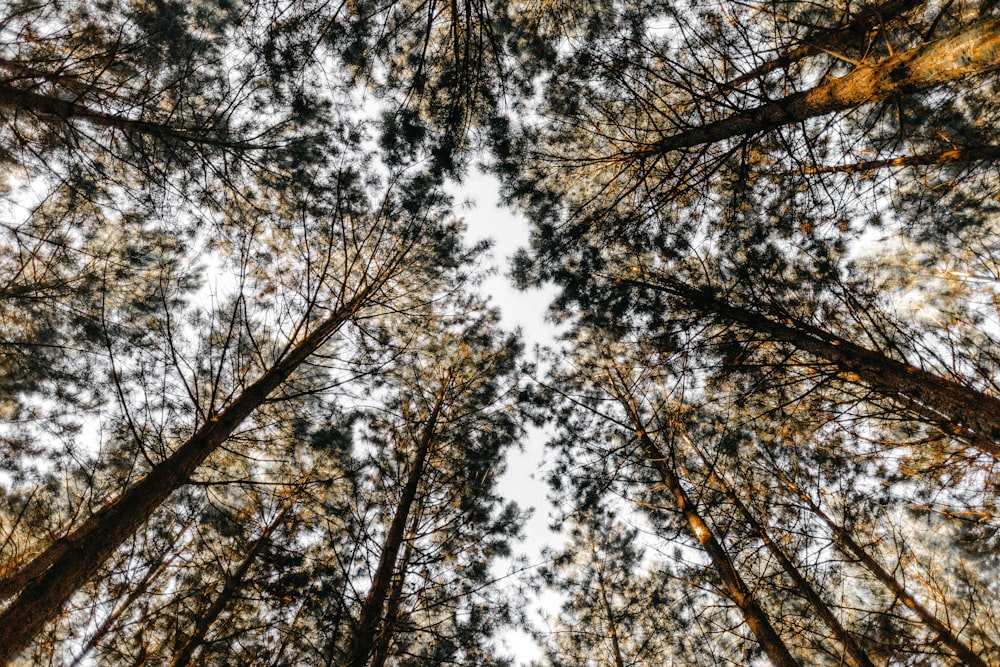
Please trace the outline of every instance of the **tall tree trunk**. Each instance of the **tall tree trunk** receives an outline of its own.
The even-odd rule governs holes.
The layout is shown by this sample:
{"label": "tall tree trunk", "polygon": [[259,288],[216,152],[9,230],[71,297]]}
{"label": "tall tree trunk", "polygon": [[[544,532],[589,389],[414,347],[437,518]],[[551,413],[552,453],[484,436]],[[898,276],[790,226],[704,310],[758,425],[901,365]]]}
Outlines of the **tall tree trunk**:
{"label": "tall tree trunk", "polygon": [[[375,640],[370,667],[383,667],[389,657],[392,637],[395,633],[396,627],[400,619],[399,612],[402,596],[410,561],[413,554],[413,546],[411,541],[405,541],[402,555],[393,575],[393,580],[387,598],[384,623]],[[407,532],[412,536],[417,533],[422,513],[418,506],[418,511],[414,513]]]}
{"label": "tall tree trunk", "polygon": [[817,358],[832,364],[854,381],[891,400],[920,419],[934,424],[947,434],[958,437],[1000,459],[1000,399],[869,349],[789,316],[783,316],[780,321],[748,308],[731,304],[705,289],[694,288],[679,280],[660,276],[657,283],[634,280],[623,280],[632,284],[668,293],[681,298],[691,309],[764,335],[775,341],[788,343]]}
{"label": "tall tree trunk", "polygon": [[855,558],[907,608],[911,610],[923,624],[932,630],[939,640],[967,665],[974,667],[988,667],[987,663],[966,644],[957,637],[946,624],[939,619],[926,607],[919,602],[913,594],[888,571],[883,567],[859,544],[855,541],[849,532],[839,525],[819,507],[817,503],[784,473],[778,475],[785,483],[831,531],[838,546]]}
{"label": "tall tree trunk", "polygon": [[259,537],[253,542],[244,558],[233,572],[229,573],[225,578],[223,588],[208,609],[198,615],[194,631],[186,639],[170,663],[170,667],[185,667],[189,665],[195,651],[202,645],[209,630],[244,584],[244,578],[252,565],[266,547],[274,530],[278,527],[294,504],[289,503],[264,529]]}
{"label": "tall tree trunk", "polygon": [[0,82],[0,109],[7,109],[16,112],[24,112],[57,118],[67,123],[81,121],[95,126],[113,129],[128,133],[151,136],[160,139],[165,139],[234,150],[253,148],[253,143],[235,140],[224,131],[212,129],[178,127],[147,120],[133,119],[91,108],[75,100],[46,95],[23,89]]}
{"label": "tall tree trunk", "polygon": [[730,557],[683,488],[679,477],[664,454],[650,438],[631,394],[622,380],[620,385],[611,379],[613,391],[626,412],[642,448],[647,461],[660,473],[668,490],[685,519],[691,532],[705,551],[724,584],[728,596],[740,610],[765,654],[776,667],[798,667],[799,663],[793,657],[771,623],[767,614],[755,599],[752,591],[743,581]]}
{"label": "tall tree trunk", "polygon": [[885,168],[942,165],[947,164],[969,164],[980,161],[994,161],[1000,158],[1000,146],[994,145],[968,147],[948,149],[944,151],[838,165],[811,167],[802,171],[807,174],[828,173],[843,173],[852,174],[870,172]]}
{"label": "tall tree trunk", "polygon": [[632,156],[657,155],[733,138],[767,132],[786,125],[883,100],[897,94],[913,93],[933,88],[943,84],[992,72],[1000,68],[1000,18],[991,18],[969,26],[956,34],[886,58],[876,63],[861,63],[850,73],[842,77],[826,81],[811,89],[737,113],[709,124],[680,131],[632,152]]}
{"label": "tall tree trunk", "polygon": [[422,479],[426,462],[434,441],[435,430],[451,380],[449,379],[436,398],[431,412],[424,424],[413,462],[383,544],[371,587],[366,596],[343,662],[343,667],[364,667],[373,651],[383,617],[383,613],[395,571],[398,556],[404,542],[406,525]]}
{"label": "tall tree trunk", "polygon": [[71,662],[68,667],[78,667],[94,648],[96,648],[111,631],[120,617],[128,610],[135,601],[141,597],[161,573],[173,562],[172,558],[168,560],[166,552],[162,557],[149,568],[141,580],[131,587],[127,596],[107,617],[88,640],[81,651]]}
{"label": "tall tree trunk", "polygon": [[47,623],[56,618],[69,597],[90,579],[117,548],[144,524],[171,493],[188,482],[194,471],[314,352],[343,326],[366,303],[375,286],[369,285],[347,301],[244,391],[224,410],[201,427],[169,457],[157,465],[140,481],[64,537],[57,540],[1,587],[8,596],[19,591],[19,595],[0,616],[0,664],[6,664],[21,652]]}
{"label": "tall tree trunk", "polygon": [[721,473],[716,472],[702,451],[684,433],[683,438],[699,456],[710,471],[710,478],[720,484],[724,494],[735,506],[752,533],[758,537],[793,582],[800,594],[804,597],[846,650],[848,663],[856,667],[875,667],[867,654],[839,621],[834,613],[785,552],[772,538]]}
{"label": "tall tree trunk", "polygon": [[821,53],[838,51],[854,44],[867,37],[874,28],[889,23],[894,19],[906,14],[922,4],[924,0],[888,0],[880,5],[873,6],[860,12],[846,23],[832,28],[815,31],[805,37],[799,45],[785,50],[775,57],[760,64],[740,76],[726,82],[720,86],[723,92],[727,93],[755,79],[761,78],[774,71],[784,69],[805,58]]}

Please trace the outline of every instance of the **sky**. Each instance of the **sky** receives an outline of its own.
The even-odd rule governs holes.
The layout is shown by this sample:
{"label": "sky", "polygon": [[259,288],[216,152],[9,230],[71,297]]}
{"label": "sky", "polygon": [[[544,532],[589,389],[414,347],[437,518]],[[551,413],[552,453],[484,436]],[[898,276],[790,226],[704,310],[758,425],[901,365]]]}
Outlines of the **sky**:
{"label": "sky", "polygon": [[[521,291],[514,288],[508,276],[511,256],[520,248],[527,246],[529,238],[528,221],[513,210],[499,204],[499,182],[491,175],[473,172],[461,186],[451,188],[456,200],[457,213],[466,221],[469,243],[490,239],[493,243],[491,259],[496,271],[488,277],[480,289],[501,312],[503,327],[509,330],[520,329],[525,345],[525,354],[531,359],[535,346],[553,346],[560,329],[546,318],[547,306],[555,297],[556,289],[551,287]],[[529,427],[525,438],[523,451],[512,453],[508,460],[508,470],[500,481],[500,492],[523,508],[533,508],[533,514],[524,529],[525,540],[515,549],[528,558],[529,563],[539,563],[543,547],[558,543],[559,537],[548,529],[552,507],[547,498],[548,488],[544,479],[545,466],[544,445],[547,435],[544,429]],[[541,656],[537,645],[525,632],[508,632],[500,639],[521,665]],[[532,610],[544,605],[551,613],[558,601],[546,599],[532,601]]]}

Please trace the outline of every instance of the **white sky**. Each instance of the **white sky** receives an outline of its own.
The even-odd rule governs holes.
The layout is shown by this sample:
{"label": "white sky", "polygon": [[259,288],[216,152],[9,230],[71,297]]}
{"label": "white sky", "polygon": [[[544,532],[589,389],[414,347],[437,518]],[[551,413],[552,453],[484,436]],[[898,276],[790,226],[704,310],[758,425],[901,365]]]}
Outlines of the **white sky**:
{"label": "white sky", "polygon": [[[546,319],[547,308],[557,292],[554,287],[521,291],[515,289],[507,275],[511,257],[518,249],[527,245],[529,237],[528,222],[511,209],[499,206],[499,182],[490,175],[476,173],[469,176],[462,186],[452,189],[458,208],[457,213],[467,222],[469,242],[492,239],[492,261],[498,272],[487,279],[481,288],[482,293],[490,296],[491,304],[501,309],[503,326],[508,329],[520,328],[525,345],[527,358],[532,359],[536,345],[553,345],[560,329]],[[544,443],[548,435],[542,430],[529,427],[523,452],[513,452],[509,458],[507,473],[500,479],[500,492],[523,508],[533,507],[534,514],[524,529],[525,539],[515,550],[528,558],[529,563],[539,563],[543,546],[558,542],[558,536],[548,530],[551,506],[546,497],[548,488],[544,480]],[[522,665],[540,657],[538,646],[526,633],[510,632],[501,637],[507,648]],[[544,605],[550,613],[558,607],[559,601],[547,599],[532,601],[532,609]]]}

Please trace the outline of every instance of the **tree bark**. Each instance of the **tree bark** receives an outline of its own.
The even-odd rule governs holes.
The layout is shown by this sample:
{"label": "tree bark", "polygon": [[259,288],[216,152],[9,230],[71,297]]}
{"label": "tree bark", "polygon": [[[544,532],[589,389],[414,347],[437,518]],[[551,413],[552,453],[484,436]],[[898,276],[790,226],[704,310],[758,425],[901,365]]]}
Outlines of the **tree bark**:
{"label": "tree bark", "polygon": [[866,37],[872,29],[912,10],[922,4],[922,0],[889,0],[879,5],[869,8],[859,13],[845,24],[828,29],[815,31],[809,35],[797,46],[784,50],[776,57],[764,62],[745,73],[722,84],[721,88],[726,92],[736,89],[749,82],[763,77],[776,70],[783,69],[807,57],[821,53],[842,49]]}
{"label": "tree bark", "polygon": [[604,575],[604,564],[599,560],[596,547],[592,541],[590,544],[592,557],[597,568],[597,573],[602,605],[603,605],[608,624],[608,628],[611,640],[614,663],[615,667],[626,667],[624,657],[621,650],[620,641],[617,627],[617,623],[608,593]]}
{"label": "tree bark", "polygon": [[785,475],[781,474],[782,478],[792,491],[802,499],[810,509],[832,532],[836,543],[841,549],[853,556],[885,586],[933,632],[939,640],[967,665],[974,667],[988,667],[987,663],[966,644],[951,632],[950,628],[923,605],[889,572],[884,568],[859,544],[855,541],[848,531],[841,527],[814,502],[810,496],[803,491]]}
{"label": "tree bark", "polygon": [[14,576],[14,583],[5,587],[9,594],[20,590],[20,594],[0,616],[0,664],[6,664],[21,652],[47,623],[56,618],[69,597],[90,579],[117,548],[143,525],[170,494],[188,482],[193,472],[314,352],[348,321],[366,302],[374,287],[369,285],[343,304],[256,381],[248,387],[224,410],[201,427],[168,458],[154,467],[143,479],[89,518],[77,528],[55,542]]}
{"label": "tree bark", "polygon": [[434,441],[435,430],[450,383],[450,379],[438,394],[431,412],[424,424],[413,462],[384,542],[369,592],[366,596],[343,662],[343,667],[364,667],[375,648],[375,640],[378,635],[398,556],[404,542],[406,526],[411,509],[416,499],[419,485],[422,479],[426,462]]}
{"label": "tree bark", "polygon": [[927,166],[950,164],[969,164],[980,161],[992,161],[1000,159],[1000,146],[993,145],[962,148],[955,148],[938,152],[859,162],[850,164],[811,167],[802,171],[807,174],[832,173],[841,173],[854,174],[875,171],[880,169],[896,167]]}
{"label": "tree bark", "polygon": [[811,89],[737,113],[717,121],[677,132],[631,152],[632,157],[658,155],[733,138],[767,132],[789,124],[883,100],[898,94],[909,94],[933,88],[949,82],[974,77],[1000,69],[1000,17],[982,21],[967,27],[953,35],[889,57],[875,63],[861,63],[850,73],[840,78],[829,80]]}
{"label": "tree bark", "polygon": [[91,108],[76,100],[64,99],[21,89],[0,81],[0,110],[7,109],[54,117],[68,123],[79,120],[98,127],[110,128],[124,132],[151,136],[161,139],[169,139],[189,143],[236,150],[254,148],[253,144],[228,138],[225,132],[218,130],[177,127],[147,120],[132,119]]}
{"label": "tree bark", "polygon": [[660,276],[657,283],[634,280],[621,281],[671,294],[680,298],[694,310],[746,328],[780,342],[788,343],[817,358],[834,365],[852,380],[893,401],[917,417],[934,424],[947,434],[958,437],[996,458],[1000,458],[1000,399],[869,349],[794,318],[787,316],[780,321],[748,308],[731,304],[705,289],[694,288],[679,280]]}
{"label": "tree bark", "polygon": [[[813,609],[837,638],[846,651],[848,663],[856,667],[875,667],[867,654],[843,626],[833,612],[791,559],[771,537],[747,506],[740,499],[735,491],[721,475],[711,471],[711,478],[718,482],[727,498],[734,504],[744,521],[750,529],[761,541],[778,562],[787,575],[791,578],[800,594],[809,602]],[[698,454],[702,461],[711,469],[708,460],[685,433],[684,438]]]}
{"label": "tree bark", "polygon": [[666,457],[648,435],[633,399],[623,386],[613,391],[626,412],[642,448],[647,461],[652,464],[662,477],[667,488],[685,519],[692,534],[705,551],[724,584],[728,596],[741,611],[747,623],[764,652],[776,667],[799,667],[799,663],[794,659],[770,621],[768,616],[755,599],[751,590],[742,579],[725,549],[698,511],[696,506],[687,495],[675,470],[669,465]]}

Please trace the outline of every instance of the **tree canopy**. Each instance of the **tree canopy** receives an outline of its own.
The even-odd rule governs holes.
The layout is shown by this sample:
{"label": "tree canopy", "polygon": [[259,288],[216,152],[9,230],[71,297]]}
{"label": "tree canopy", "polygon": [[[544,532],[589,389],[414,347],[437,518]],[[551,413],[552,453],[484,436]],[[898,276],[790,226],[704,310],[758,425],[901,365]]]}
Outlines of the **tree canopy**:
{"label": "tree canopy", "polygon": [[[545,1],[523,0],[253,0],[231,1],[10,0],[0,12],[0,665],[514,665],[503,638],[516,629],[535,639],[535,667],[582,665],[1000,665],[998,466],[1000,455],[999,9],[992,0]],[[489,243],[471,243],[451,193],[474,169],[490,172],[532,235],[506,272],[519,287],[556,286],[551,312],[564,336],[529,358],[481,289]],[[536,473],[550,484],[555,545],[530,554],[518,546],[529,510],[501,491],[500,478]],[[547,448],[546,470],[507,470],[522,446]]]}

